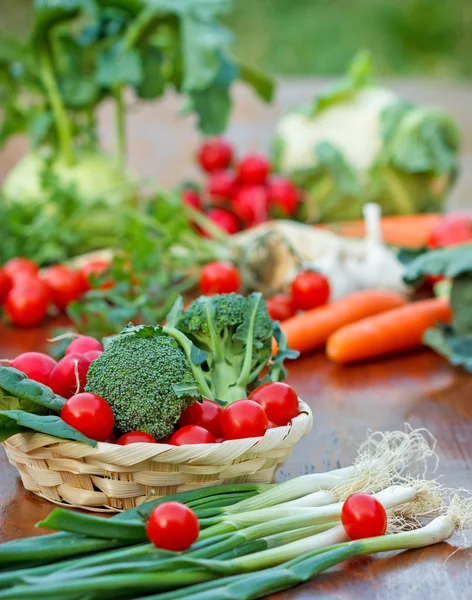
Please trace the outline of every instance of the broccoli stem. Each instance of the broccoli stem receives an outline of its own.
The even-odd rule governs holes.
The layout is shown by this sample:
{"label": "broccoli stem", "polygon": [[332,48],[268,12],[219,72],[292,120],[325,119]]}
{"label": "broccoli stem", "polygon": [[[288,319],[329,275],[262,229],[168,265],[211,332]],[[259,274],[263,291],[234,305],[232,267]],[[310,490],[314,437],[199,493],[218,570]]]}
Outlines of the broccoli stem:
{"label": "broccoli stem", "polygon": [[56,126],[60,149],[62,155],[67,166],[72,166],[74,163],[74,156],[70,124],[64,104],[61,97],[55,76],[50,54],[50,50],[46,41],[44,41],[40,44],[39,51],[39,68],[40,76],[46,91],[53,113]]}
{"label": "broccoli stem", "polygon": [[235,365],[229,364],[225,360],[213,363],[211,371],[212,373],[212,381],[215,392],[215,395],[217,399],[228,404],[235,401],[247,398],[247,392],[246,387],[237,384],[239,370]]}

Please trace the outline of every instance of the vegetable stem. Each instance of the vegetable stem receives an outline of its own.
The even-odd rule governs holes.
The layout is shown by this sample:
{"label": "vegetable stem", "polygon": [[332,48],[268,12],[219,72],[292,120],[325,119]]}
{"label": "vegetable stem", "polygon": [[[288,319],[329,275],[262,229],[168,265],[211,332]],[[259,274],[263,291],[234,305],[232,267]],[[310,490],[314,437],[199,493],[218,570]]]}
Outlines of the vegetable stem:
{"label": "vegetable stem", "polygon": [[70,123],[59,90],[55,76],[48,45],[45,40],[39,47],[39,67],[40,75],[51,105],[56,125],[60,149],[61,154],[67,166],[71,167],[74,163],[74,156]]}
{"label": "vegetable stem", "polygon": [[126,133],[125,110],[125,106],[123,90],[123,86],[115,86],[114,92],[116,111],[116,133],[117,155],[116,159],[118,168],[122,169],[125,167],[126,159]]}

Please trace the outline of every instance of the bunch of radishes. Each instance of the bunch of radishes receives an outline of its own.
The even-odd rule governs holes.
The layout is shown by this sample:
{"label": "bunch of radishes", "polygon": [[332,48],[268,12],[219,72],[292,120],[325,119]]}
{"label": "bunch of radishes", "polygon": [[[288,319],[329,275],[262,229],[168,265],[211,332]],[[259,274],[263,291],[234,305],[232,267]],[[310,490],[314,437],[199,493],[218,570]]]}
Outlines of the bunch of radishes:
{"label": "bunch of radishes", "polygon": [[111,266],[108,262],[100,260],[90,261],[79,270],[75,270],[68,266],[61,264],[53,265],[40,272],[38,265],[28,258],[18,257],[8,261],[0,270],[0,305],[3,304],[5,314],[10,322],[19,327],[33,327],[42,323],[46,317],[50,309],[62,311],[66,309],[70,302],[79,299],[82,294],[90,289],[91,278],[100,276]]}
{"label": "bunch of radishes", "polygon": [[206,180],[201,191],[188,187],[182,193],[183,201],[195,209],[205,212],[209,219],[229,234],[233,234],[243,229],[257,225],[271,218],[279,217],[290,218],[296,213],[301,197],[301,191],[286,177],[271,175],[271,164],[267,157],[259,154],[247,154],[236,162],[233,148],[225,139],[215,138],[204,142],[199,149],[197,157],[199,165],[206,175]]}

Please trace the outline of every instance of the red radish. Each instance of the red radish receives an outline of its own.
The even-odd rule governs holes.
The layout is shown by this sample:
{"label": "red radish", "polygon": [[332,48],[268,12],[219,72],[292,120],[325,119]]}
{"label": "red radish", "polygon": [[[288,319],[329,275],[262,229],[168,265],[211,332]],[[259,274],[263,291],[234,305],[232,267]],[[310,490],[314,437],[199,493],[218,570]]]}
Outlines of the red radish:
{"label": "red radish", "polygon": [[170,439],[170,444],[178,446],[192,444],[199,444],[216,443],[214,436],[206,429],[198,425],[186,425],[174,433]]}
{"label": "red radish", "polygon": [[49,267],[41,278],[47,283],[51,293],[51,298],[53,302],[59,310],[63,310],[67,307],[69,303],[79,298],[83,291],[83,281],[81,275],[69,267],[60,264]]}
{"label": "red radish", "polygon": [[92,393],[80,393],[73,396],[67,400],[61,411],[61,417],[67,424],[76,429],[88,437],[97,441],[103,442],[107,440],[112,433],[114,424],[114,415],[108,403],[101,397]]}
{"label": "red radish", "polygon": [[233,172],[220,170],[213,172],[209,175],[207,192],[212,201],[217,203],[223,201],[231,199],[235,190],[235,177]]}
{"label": "red radish", "polygon": [[201,210],[202,206],[200,198],[197,192],[191,188],[187,188],[183,190],[181,195],[182,201],[185,204],[196,210]]}
{"label": "red radish", "polygon": [[179,420],[179,426],[182,427],[189,425],[199,425],[207,430],[216,438],[220,438],[222,435],[220,424],[220,420],[223,409],[217,403],[210,400],[205,399],[201,402],[195,402],[185,409],[182,413]]}
{"label": "red radish", "polygon": [[69,354],[59,361],[52,371],[49,378],[49,385],[55,393],[63,397],[68,398],[83,391],[87,380],[87,372],[90,365],[90,361],[82,355],[77,353]]}
{"label": "red radish", "polygon": [[223,261],[214,261],[206,265],[202,270],[200,275],[199,284],[202,293],[206,295],[230,293],[239,291],[241,284],[241,278],[239,270],[231,263]]}
{"label": "red radish", "polygon": [[207,217],[214,223],[229,234],[231,235],[237,233],[239,230],[239,222],[238,218],[234,214],[227,210],[220,208],[213,208],[207,213]]}
{"label": "red radish", "polygon": [[0,268],[0,303],[2,303],[6,298],[13,285],[13,282],[10,276],[4,269]]}
{"label": "red radish", "polygon": [[65,354],[66,356],[72,353],[76,353],[80,354],[85,355],[86,352],[92,351],[96,351],[103,352],[103,345],[96,339],[90,336],[82,335],[73,340],[66,349]]}
{"label": "red radish", "polygon": [[86,352],[83,354],[91,363],[103,353],[103,351],[95,350],[91,350]]}
{"label": "red radish", "polygon": [[27,258],[21,257],[16,257],[6,262],[3,267],[4,271],[8,274],[13,281],[20,275],[24,275],[26,274],[36,276],[38,270],[38,266],[31,260]]}
{"label": "red radish", "polygon": [[45,283],[36,278],[29,275],[27,278],[14,281],[13,287],[9,292],[4,305],[6,315],[14,325],[21,327],[33,327],[38,325],[43,321],[47,314],[49,295],[49,291]]}
{"label": "red radish", "polygon": [[233,197],[232,207],[235,214],[243,221],[252,225],[258,224],[267,220],[268,198],[267,189],[263,186],[259,185],[241,186],[236,190]]}
{"label": "red radish", "polygon": [[198,162],[203,170],[210,173],[214,171],[227,168],[231,164],[233,154],[231,145],[226,141],[220,138],[214,138],[203,143],[200,148],[198,154]]}
{"label": "red radish", "polygon": [[10,362],[10,366],[23,372],[28,378],[45,385],[49,385],[49,380],[50,374],[56,365],[57,363],[53,358],[45,354],[38,352],[26,352],[18,356]]}
{"label": "red radish", "polygon": [[237,168],[238,181],[245,184],[254,184],[252,185],[264,184],[267,177],[270,171],[270,164],[266,157],[258,154],[249,154],[240,161]]}
{"label": "red radish", "polygon": [[290,180],[282,177],[274,177],[269,180],[268,185],[268,192],[269,206],[276,209],[285,217],[290,217],[295,213],[300,199],[300,192]]}
{"label": "red radish", "polygon": [[[86,264],[80,269],[80,273],[82,277],[84,290],[88,290],[92,288],[91,283],[92,276],[96,278],[100,276],[111,267],[111,263],[109,261],[101,260],[95,260]],[[109,289],[114,286],[114,282],[112,281],[110,275],[110,280],[103,283],[99,286],[99,289]]]}
{"label": "red radish", "polygon": [[116,444],[121,445],[127,445],[135,443],[157,443],[156,439],[151,435],[145,432],[137,431],[133,431],[135,432],[130,432],[121,436],[120,438],[116,440]]}

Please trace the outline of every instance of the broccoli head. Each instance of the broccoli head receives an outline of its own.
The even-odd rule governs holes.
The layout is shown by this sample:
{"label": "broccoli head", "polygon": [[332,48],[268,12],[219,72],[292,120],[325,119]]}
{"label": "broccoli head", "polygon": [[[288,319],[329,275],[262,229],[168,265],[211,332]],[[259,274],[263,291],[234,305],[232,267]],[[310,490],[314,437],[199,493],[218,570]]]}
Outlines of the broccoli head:
{"label": "broccoli head", "polygon": [[277,325],[270,318],[264,301],[260,293],[254,293],[246,297],[236,294],[215,295],[210,297],[203,296],[194,301],[185,313],[181,308],[181,302],[175,305],[168,318],[168,332],[172,335],[171,329],[176,329],[185,335],[196,347],[208,355],[201,366],[213,398],[225,403],[246,398],[249,389],[256,383],[260,383],[259,376],[262,370],[271,363],[272,341]]}
{"label": "broccoli head", "polygon": [[92,362],[88,371],[86,391],[100,395],[109,403],[114,415],[116,428],[121,434],[133,431],[141,431],[151,434],[158,440],[171,434],[183,410],[201,396],[192,371],[191,366],[178,342],[172,337],[166,334],[162,327],[143,326],[137,327],[128,326],[117,336],[112,339],[101,356]]}

